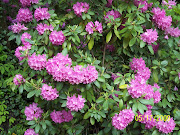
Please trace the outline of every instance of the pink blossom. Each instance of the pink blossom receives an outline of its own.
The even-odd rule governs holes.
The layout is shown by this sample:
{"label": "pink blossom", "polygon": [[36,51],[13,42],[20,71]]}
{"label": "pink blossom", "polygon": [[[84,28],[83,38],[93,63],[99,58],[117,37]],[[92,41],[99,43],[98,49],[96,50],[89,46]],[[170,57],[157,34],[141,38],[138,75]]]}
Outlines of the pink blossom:
{"label": "pink blossom", "polygon": [[27,22],[25,23],[32,21],[33,20],[33,16],[31,11],[27,8],[21,8],[19,9],[16,19],[17,17],[18,22]]}
{"label": "pink blossom", "polygon": [[114,52],[115,50],[115,49],[114,45],[106,45],[106,49],[110,51],[108,52]]}
{"label": "pink blossom", "polygon": [[36,134],[34,130],[35,129],[30,129],[30,128],[26,130],[24,134],[25,135],[38,135],[40,134]]}
{"label": "pink blossom", "polygon": [[129,123],[133,121],[135,115],[131,109],[125,109],[119,112],[121,113],[118,114],[114,114],[116,115],[112,117],[112,124],[116,129],[121,130],[122,130],[127,127]]}
{"label": "pink blossom", "polygon": [[109,20],[109,16],[113,16],[114,20],[117,18],[120,18],[121,16],[121,15],[118,11],[114,10],[109,11],[107,12],[105,17],[104,18],[106,22],[111,22]]}
{"label": "pink blossom", "polygon": [[46,30],[48,30],[53,31],[54,27],[52,25],[48,26],[47,24],[43,24],[41,23],[37,25],[36,30],[38,31],[39,35],[43,35]]}
{"label": "pink blossom", "polygon": [[84,76],[85,72],[84,74],[84,69],[81,65],[77,65],[75,66],[74,66],[72,71],[70,75],[68,80],[70,84],[76,84],[83,83],[83,82],[85,78]]}
{"label": "pink blossom", "polygon": [[135,80],[133,79],[131,80],[130,85],[127,89],[128,89],[128,93],[133,97],[131,98],[138,98],[142,96],[144,93],[145,95],[145,88],[147,87],[146,82],[147,81],[139,76],[135,76]]}
{"label": "pink blossom", "polygon": [[21,39],[23,45],[29,49],[31,48],[31,44],[28,42],[24,40],[27,39],[31,39],[31,35],[28,33],[26,32],[22,34]]}
{"label": "pink blossom", "polygon": [[161,11],[161,10],[158,6],[157,8],[153,8],[151,12],[154,13],[153,18],[152,16],[152,21],[156,23],[155,24],[159,27],[157,28],[164,30],[170,27],[171,25],[172,20],[171,16],[166,16],[166,13],[164,9]]}
{"label": "pink blossom", "polygon": [[154,100],[154,103],[159,103],[159,102],[161,99],[161,94],[158,90],[156,91],[155,91],[153,96]]}
{"label": "pink blossom", "polygon": [[132,60],[132,62],[130,62],[130,64],[131,70],[135,70],[133,71],[139,70],[143,70],[146,66],[145,62],[142,57],[140,58],[139,59],[134,57]]}
{"label": "pink blossom", "polygon": [[49,38],[53,45],[62,45],[64,43],[65,39],[65,37],[62,31],[58,31],[57,33],[56,29],[54,32],[53,30],[49,36]]}
{"label": "pink blossom", "polygon": [[20,2],[22,5],[24,7],[29,6],[27,7],[31,6],[31,2],[32,4],[36,4],[40,1],[38,0],[20,0]]}
{"label": "pink blossom", "polygon": [[[152,118],[153,115],[152,114],[151,110],[147,110],[142,116],[142,114],[138,112],[138,116],[139,118],[138,122],[146,124],[145,125],[145,127],[146,129],[150,129],[154,127],[155,125],[156,127],[156,119]],[[139,117],[141,114],[141,118]]]}
{"label": "pink blossom", "polygon": [[15,51],[15,56],[20,60],[18,61],[22,61],[25,57],[24,55],[24,57],[20,56],[23,54],[19,51],[23,51],[28,50],[28,48],[24,46],[20,46],[18,47],[17,47]]}
{"label": "pink blossom", "polygon": [[95,31],[99,31],[97,32],[102,33],[103,28],[102,27],[102,23],[100,23],[97,21],[95,21],[95,26],[93,22],[92,22],[93,21],[89,22],[88,23],[86,26],[86,31],[90,34],[91,34]]}
{"label": "pink blossom", "polygon": [[37,103],[34,103],[30,104],[31,105],[25,107],[25,111],[24,112],[27,118],[25,119],[28,120],[34,120],[34,118],[39,119],[37,118],[41,118],[43,111],[40,107],[37,107],[38,104]]}
{"label": "pink blossom", "polygon": [[139,69],[137,72],[136,76],[140,76],[146,80],[148,80],[150,78],[151,72],[149,68],[148,67],[144,67],[144,69]]}
{"label": "pink blossom", "polygon": [[159,47],[159,43],[156,44],[158,45],[151,44],[152,47],[155,54],[157,52]]}
{"label": "pink blossom", "polygon": [[176,6],[176,2],[175,1],[177,0],[172,1],[174,0],[168,0],[168,2],[167,2],[164,0],[162,0],[162,4],[164,7],[164,5],[168,6],[169,9],[172,9],[172,6]]}
{"label": "pink blossom", "polygon": [[68,95],[67,99],[67,103],[66,104],[67,108],[71,110],[72,111],[76,111],[77,113],[77,111],[82,109],[84,107],[85,99],[81,97],[83,96],[79,95],[78,95],[77,99],[75,95],[71,96],[73,97],[69,97]]}
{"label": "pink blossom", "polygon": [[63,122],[68,122],[72,120],[73,118],[72,113],[71,115],[71,111],[66,112],[65,110],[59,111],[55,111],[55,109],[52,113],[51,111],[50,117],[51,115],[51,119],[56,123],[60,123],[59,124]]}
{"label": "pink blossom", "polygon": [[94,82],[98,77],[98,73],[95,67],[95,66],[88,65],[84,70],[84,77],[83,84],[86,84]]}
{"label": "pink blossom", "polygon": [[31,69],[38,70],[44,69],[46,65],[46,55],[45,54],[41,55],[40,54],[37,56],[36,57],[36,53],[33,53],[30,57],[29,55],[28,61],[28,65],[29,65]]}
{"label": "pink blossom", "polygon": [[87,13],[89,8],[89,3],[88,5],[85,1],[84,3],[82,2],[77,2],[77,3],[73,5],[73,7],[74,11],[77,16],[82,16],[83,11],[85,13]]}
{"label": "pink blossom", "polygon": [[175,85],[174,90],[174,91],[178,91],[178,89]]}
{"label": "pink blossom", "polygon": [[112,5],[112,1],[114,0],[107,0],[107,2],[106,7],[110,7]]}
{"label": "pink blossom", "polygon": [[156,31],[156,28],[153,32],[153,29],[146,29],[146,32],[140,35],[141,36],[141,40],[144,40],[142,41],[149,43],[147,44],[151,44],[155,42],[156,40],[157,42],[158,34]]}
{"label": "pink blossom", "polygon": [[13,79],[14,84],[18,86],[20,86],[23,82],[24,84],[25,80],[21,74],[16,74],[14,78]]}
{"label": "pink blossom", "polygon": [[11,25],[11,30],[12,28],[13,33],[19,33],[23,30],[27,30],[28,28],[23,25],[25,24],[20,25],[22,24],[18,23],[17,24]]}
{"label": "pink blossom", "polygon": [[9,3],[9,0],[2,0],[2,2],[7,3]]}
{"label": "pink blossom", "polygon": [[156,128],[160,130],[158,131],[166,134],[173,132],[174,129],[176,124],[173,119],[174,118],[171,118],[165,122],[160,120],[157,122],[156,127]]}
{"label": "pink blossom", "polygon": [[34,13],[34,16],[37,21],[47,19],[47,21],[50,17],[50,14],[48,12],[48,8],[43,8],[39,7],[38,9],[37,7]]}
{"label": "pink blossom", "polygon": [[153,3],[149,3],[149,5],[147,0],[141,0],[137,1],[139,0],[134,0],[134,2],[135,6],[139,7],[139,5],[145,5],[141,8],[139,9],[143,12],[146,12],[144,11],[148,10],[148,8],[152,6]]}
{"label": "pink blossom", "polygon": [[41,89],[41,95],[43,98],[44,99],[48,101],[50,100],[54,100],[59,97],[58,92],[56,88],[53,89],[52,86],[49,86],[46,84],[45,83]]}
{"label": "pink blossom", "polygon": [[173,37],[179,37],[180,35],[180,30],[177,26],[176,28],[172,27],[174,28],[170,27],[166,29],[165,30],[165,34],[168,35],[168,34],[172,36]]}

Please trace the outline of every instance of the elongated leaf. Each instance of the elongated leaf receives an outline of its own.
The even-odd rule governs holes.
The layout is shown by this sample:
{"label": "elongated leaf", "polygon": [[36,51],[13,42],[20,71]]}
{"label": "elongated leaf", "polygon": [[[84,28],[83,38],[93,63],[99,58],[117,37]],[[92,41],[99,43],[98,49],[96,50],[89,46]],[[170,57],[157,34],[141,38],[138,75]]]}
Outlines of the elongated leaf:
{"label": "elongated leaf", "polygon": [[136,38],[135,37],[131,39],[129,43],[129,46],[133,46],[136,42]]}
{"label": "elongated leaf", "polygon": [[106,38],[106,43],[107,43],[111,40],[112,34],[111,30],[107,35]]}
{"label": "elongated leaf", "polygon": [[88,48],[90,51],[93,47],[94,43],[94,38],[91,38],[88,44]]}
{"label": "elongated leaf", "polygon": [[152,55],[153,53],[154,55],[154,51],[151,45],[148,45],[148,48]]}

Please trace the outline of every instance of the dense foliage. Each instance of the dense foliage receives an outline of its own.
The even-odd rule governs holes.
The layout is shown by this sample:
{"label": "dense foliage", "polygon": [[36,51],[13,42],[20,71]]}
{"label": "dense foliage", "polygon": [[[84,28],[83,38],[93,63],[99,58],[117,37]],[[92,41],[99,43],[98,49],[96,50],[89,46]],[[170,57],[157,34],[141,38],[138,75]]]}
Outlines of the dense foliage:
{"label": "dense foliage", "polygon": [[[20,102],[18,106],[23,115],[18,126],[22,128],[21,132],[12,131],[16,134],[34,135],[83,134],[95,134],[102,135],[107,134],[140,135],[138,134],[151,135],[170,134],[175,135],[180,134],[180,91],[178,90],[180,87],[180,38],[179,40],[180,32],[179,25],[180,5],[174,1],[138,0],[86,0],[82,1],[74,0],[57,0],[53,1],[49,0],[21,0],[15,5],[7,0],[2,0],[3,12],[11,12],[5,9],[12,7],[14,11],[7,18],[11,23],[8,28],[10,31],[7,35],[11,43],[15,42],[17,46],[14,53],[16,57],[7,55],[6,45],[6,41],[2,42],[2,63],[1,70],[2,86],[12,89],[13,93],[9,93],[9,89],[1,92],[5,95],[5,101],[1,102],[0,106],[2,106],[0,119],[4,119],[4,114],[9,121],[9,127],[20,113],[15,111],[13,115],[8,115],[7,110],[9,106],[13,108],[14,99]],[[6,101],[6,97],[12,99],[11,103]],[[12,60],[12,64],[6,62]],[[20,63],[16,63],[17,59]],[[4,122],[7,120],[0,120]]]}

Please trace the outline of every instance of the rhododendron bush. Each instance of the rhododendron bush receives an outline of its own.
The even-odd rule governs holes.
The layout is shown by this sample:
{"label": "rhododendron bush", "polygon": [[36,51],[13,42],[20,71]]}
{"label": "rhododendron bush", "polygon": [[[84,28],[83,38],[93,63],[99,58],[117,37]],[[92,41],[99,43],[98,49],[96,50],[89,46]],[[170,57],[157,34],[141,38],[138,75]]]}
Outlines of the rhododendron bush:
{"label": "rhododendron bush", "polygon": [[[24,124],[27,128],[23,135],[33,135],[86,134],[97,134],[102,135],[106,134],[141,135],[139,134],[151,135],[170,134],[175,135],[180,134],[180,93],[178,89],[180,89],[180,27],[180,5],[177,1],[165,0],[161,1],[151,0],[83,0],[85,1],[69,0],[20,0],[18,4],[19,8],[16,17],[15,15],[9,27],[9,41],[14,40],[18,46],[15,51],[15,55],[19,61],[19,66],[24,67],[23,71],[12,77],[13,82],[8,83],[12,89],[19,89],[19,94],[23,94],[34,102],[26,106],[22,112],[26,119]],[[10,2],[2,1],[6,4],[11,4]]]}

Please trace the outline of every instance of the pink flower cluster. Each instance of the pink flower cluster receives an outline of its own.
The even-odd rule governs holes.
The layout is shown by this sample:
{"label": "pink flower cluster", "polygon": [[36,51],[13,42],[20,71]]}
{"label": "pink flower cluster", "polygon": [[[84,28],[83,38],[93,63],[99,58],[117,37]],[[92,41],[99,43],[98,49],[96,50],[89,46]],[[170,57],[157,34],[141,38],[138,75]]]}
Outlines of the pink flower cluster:
{"label": "pink flower cluster", "polygon": [[139,58],[134,58],[133,58],[131,63],[130,61],[130,66],[133,71],[134,69],[136,73],[135,78],[136,79],[132,79],[130,83],[130,86],[128,87],[128,91],[130,95],[134,98],[138,98],[145,94],[144,99],[148,99],[148,100],[152,98],[154,98],[154,103],[158,103],[161,99],[161,94],[158,90],[154,92],[154,91],[153,87],[159,89],[159,86],[156,84],[153,85],[155,86],[152,86],[148,84],[146,84],[146,82],[150,77],[151,73],[149,69],[149,68],[146,67],[145,62],[142,58],[138,59]]}
{"label": "pink flower cluster", "polygon": [[66,112],[65,110],[59,111],[57,111],[53,110],[55,111],[51,112],[50,116],[52,120],[56,123],[60,123],[59,124],[63,122],[68,122],[72,120],[73,118],[72,113],[71,115],[71,111]]}
{"label": "pink flower cluster", "polygon": [[58,96],[59,98],[58,92],[56,88],[53,89],[52,86],[49,86],[46,84],[45,83],[41,89],[41,95],[43,98],[44,99],[48,101],[51,100],[55,100]]}
{"label": "pink flower cluster", "polygon": [[107,0],[107,2],[106,7],[110,7],[112,5],[112,1],[114,0]]}
{"label": "pink flower cluster", "polygon": [[83,96],[79,95],[78,95],[77,99],[75,95],[71,96],[73,97],[69,97],[68,95],[67,99],[67,103],[66,104],[67,108],[71,110],[72,111],[76,111],[77,113],[77,111],[82,109],[84,107],[85,99],[81,97]]}
{"label": "pink flower cluster", "polygon": [[84,3],[82,2],[77,2],[77,3],[73,5],[73,7],[74,11],[77,16],[82,16],[83,11],[85,13],[87,13],[89,8],[89,3],[88,5],[85,1]]}
{"label": "pink flower cluster", "polygon": [[37,21],[47,19],[47,21],[50,17],[50,15],[48,11],[48,8],[42,8],[40,7],[36,9],[34,13],[34,16]]}
{"label": "pink flower cluster", "polygon": [[9,3],[9,0],[2,0],[2,2],[7,3]]}
{"label": "pink flower cluster", "polygon": [[172,9],[172,6],[176,6],[176,2],[175,1],[177,0],[168,0],[168,2],[165,1],[167,0],[162,0],[162,4],[164,7],[164,5],[168,6],[169,9]]}
{"label": "pink flower cluster", "polygon": [[29,22],[33,20],[33,16],[31,11],[27,8],[20,8],[19,10],[16,18],[18,22],[27,22],[25,23]]}
{"label": "pink flower cluster", "polygon": [[158,89],[160,88],[157,84],[156,82],[153,87],[152,85],[153,88],[157,88],[157,92],[156,90],[153,95],[154,101],[154,103],[159,103],[159,102],[161,99],[161,94]]}
{"label": "pink flower cluster", "polygon": [[25,83],[25,80],[21,74],[16,74],[14,78],[13,79],[14,84],[20,86],[24,81]]}
{"label": "pink flower cluster", "polygon": [[37,56],[36,57],[36,53],[33,53],[30,57],[29,55],[28,61],[28,65],[29,65],[31,69],[38,70],[44,69],[46,65],[46,55],[45,54],[41,55],[40,54]]}
{"label": "pink flower cluster", "polygon": [[112,117],[112,124],[116,129],[121,130],[122,130],[127,127],[129,123],[133,121],[135,115],[131,109],[125,109],[119,112],[121,113],[118,114],[114,114],[116,115]]}
{"label": "pink flower cluster", "polygon": [[166,13],[164,9],[161,11],[161,10],[158,6],[157,8],[153,8],[151,12],[154,14],[152,18],[152,20],[158,27],[160,29],[164,30],[170,27],[171,25],[172,20],[171,16],[166,16]]}
{"label": "pink flower cluster", "polygon": [[93,21],[89,22],[88,23],[86,26],[86,31],[90,34],[91,34],[95,31],[99,31],[97,32],[102,33],[103,28],[102,27],[102,23],[100,23],[97,21],[95,21],[95,26],[93,22],[92,22]]}
{"label": "pink flower cluster", "polygon": [[109,20],[109,16],[113,16],[114,20],[117,18],[119,18],[121,15],[118,11],[114,10],[109,11],[107,12],[105,17],[104,18],[106,22],[111,22]]}
{"label": "pink flower cluster", "polygon": [[22,24],[18,23],[17,24],[11,25],[11,29],[13,32],[14,33],[19,33],[23,30],[27,30],[28,28],[23,25],[25,24],[20,25]]}
{"label": "pink flower cluster", "polygon": [[156,53],[157,52],[159,47],[159,43],[157,43],[157,45],[152,44],[151,46],[152,46],[154,53]]}
{"label": "pink flower cluster", "polygon": [[98,78],[98,73],[95,68],[96,67],[88,65],[86,68],[84,68],[81,66],[77,65],[73,67],[71,67],[72,63],[72,61],[68,56],[68,55],[65,56],[60,53],[58,53],[57,56],[55,56],[51,59],[48,60],[46,64],[46,69],[49,74],[52,75],[54,80],[57,81],[61,82],[62,81],[69,81],[69,83],[73,84],[77,84],[81,83],[86,84],[93,82]]}
{"label": "pink flower cluster", "polygon": [[140,6],[138,5],[145,5],[141,8],[139,9],[143,12],[145,12],[147,9],[148,11],[148,8],[152,6],[153,3],[149,3],[149,5],[147,0],[134,0],[134,5],[138,7]]}
{"label": "pink flower cluster", "polygon": [[35,3],[36,4],[40,1],[38,0],[20,0],[20,4],[21,2],[22,6],[26,7],[24,6],[31,6],[31,2],[33,5]]}
{"label": "pink flower cluster", "polygon": [[31,44],[29,42],[25,41],[26,37],[27,39],[31,39],[31,35],[28,33],[26,32],[22,34],[21,39],[22,43],[26,48],[30,49],[31,48]]}
{"label": "pink flower cluster", "polygon": [[39,119],[37,118],[41,118],[43,111],[40,107],[37,107],[38,104],[37,103],[34,103],[30,104],[31,105],[25,107],[25,111],[24,112],[27,118],[25,119],[28,120],[34,120],[34,118]]}
{"label": "pink flower cluster", "polygon": [[174,28],[175,27],[170,27],[166,29],[165,30],[165,34],[168,35],[168,34],[173,37],[179,37],[180,35],[180,29],[178,27]]}
{"label": "pink flower cluster", "polygon": [[115,49],[114,45],[108,45],[107,44],[106,49],[110,51],[108,52],[114,52],[115,50]]}
{"label": "pink flower cluster", "polygon": [[24,134],[25,135],[38,135],[40,134],[36,134],[34,130],[35,129],[27,129]]}
{"label": "pink flower cluster", "polygon": [[24,55],[24,57],[20,56],[22,55],[21,51],[29,50],[28,49],[28,48],[24,46],[20,46],[18,47],[17,47],[15,51],[15,56],[20,60],[18,61],[22,61],[25,57]]}
{"label": "pink flower cluster", "polygon": [[162,132],[166,134],[173,132],[174,129],[176,124],[173,119],[174,118],[170,118],[169,122],[168,119],[166,122],[162,121],[158,121],[156,125],[156,128],[159,129],[159,132]]}
{"label": "pink flower cluster", "polygon": [[138,112],[138,116],[141,115],[142,120],[140,119],[137,121],[146,125],[145,126],[146,129],[150,129],[154,127],[155,125],[156,127],[156,119],[152,118],[153,115],[152,114],[151,110],[147,110],[142,116],[142,114]]}
{"label": "pink flower cluster", "polygon": [[153,32],[153,29],[146,29],[146,32],[140,35],[141,36],[141,40],[144,40],[142,41],[149,43],[147,44],[151,44],[155,42],[156,40],[157,42],[158,34],[156,31],[156,28]]}
{"label": "pink flower cluster", "polygon": [[62,45],[64,43],[65,39],[65,37],[62,31],[58,31],[57,33],[56,29],[54,32],[53,30],[49,36],[49,38],[53,45]]}
{"label": "pink flower cluster", "polygon": [[46,30],[48,30],[53,31],[54,27],[52,25],[48,26],[47,24],[43,24],[41,23],[37,25],[36,30],[38,31],[39,35],[43,35]]}

